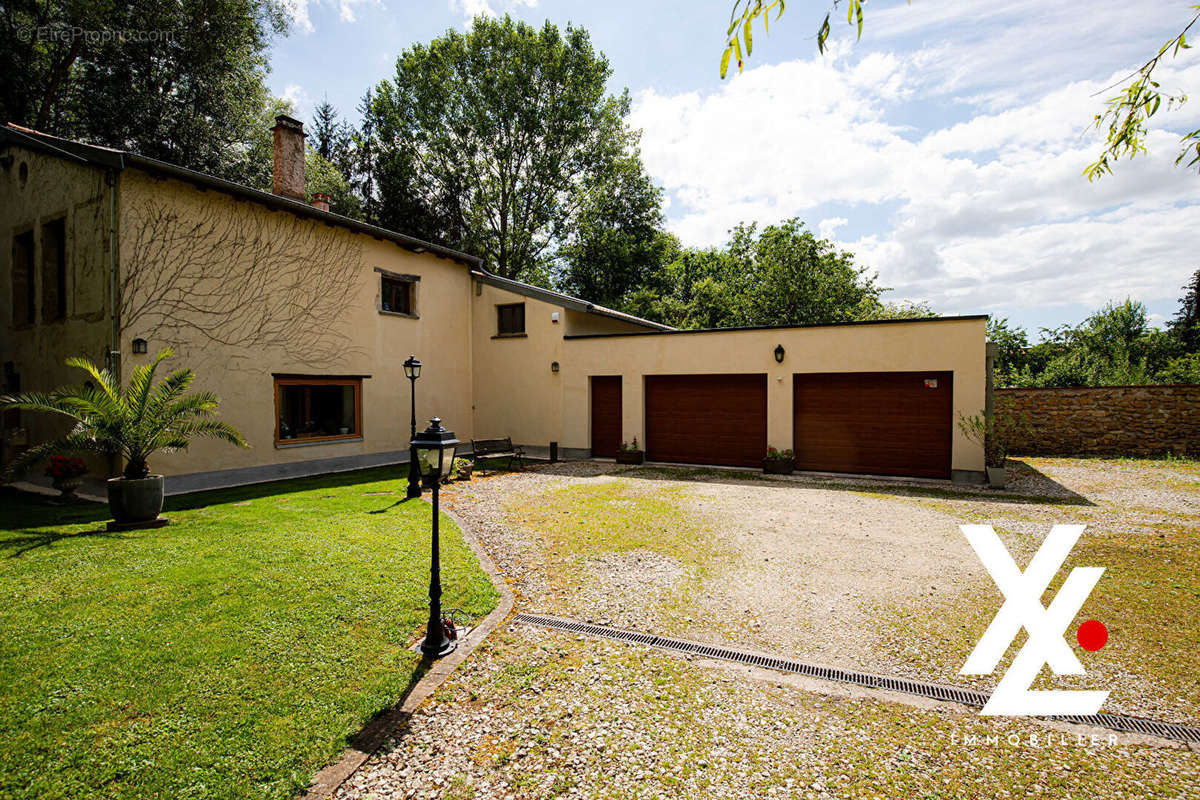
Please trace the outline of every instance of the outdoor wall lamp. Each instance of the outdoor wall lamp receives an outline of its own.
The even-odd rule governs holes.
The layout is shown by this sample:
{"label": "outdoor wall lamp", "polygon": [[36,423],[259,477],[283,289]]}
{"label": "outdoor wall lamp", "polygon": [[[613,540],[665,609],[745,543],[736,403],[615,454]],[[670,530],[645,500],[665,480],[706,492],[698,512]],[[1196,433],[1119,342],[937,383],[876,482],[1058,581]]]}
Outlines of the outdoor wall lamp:
{"label": "outdoor wall lamp", "polygon": [[440,418],[433,417],[428,428],[410,441],[411,451],[419,462],[422,477],[428,481],[432,494],[432,520],[430,586],[430,608],[425,639],[421,646],[421,653],[428,658],[437,658],[447,655],[456,648],[457,641],[449,638],[442,618],[440,600],[442,592],[440,580],[439,527],[439,486],[443,477],[449,474],[452,468],[456,446],[460,443],[453,434],[442,426]]}
{"label": "outdoor wall lamp", "polygon": [[785,356],[785,350],[782,344],[778,344],[774,350],[774,357],[777,363],[783,363]]}
{"label": "outdoor wall lamp", "polygon": [[558,361],[552,361],[551,365],[551,369],[553,373],[558,373],[560,370],[560,366]]}
{"label": "outdoor wall lamp", "polygon": [[[403,364],[405,376],[410,380],[411,392],[410,441],[416,438],[415,399],[415,382],[419,378],[422,364],[413,354]],[[409,472],[406,497],[410,499],[420,497],[421,495],[420,477],[415,450],[410,445]]]}
{"label": "outdoor wall lamp", "polygon": [[148,351],[148,343],[146,339],[142,338],[135,338],[132,342],[132,352],[135,354],[146,354]]}

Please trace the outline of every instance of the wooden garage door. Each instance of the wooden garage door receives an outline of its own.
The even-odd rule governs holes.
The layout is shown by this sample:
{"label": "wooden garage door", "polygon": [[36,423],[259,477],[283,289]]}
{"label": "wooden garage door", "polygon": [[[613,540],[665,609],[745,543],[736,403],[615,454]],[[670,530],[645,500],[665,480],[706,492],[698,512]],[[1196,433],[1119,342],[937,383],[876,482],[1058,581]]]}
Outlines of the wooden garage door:
{"label": "wooden garage door", "polygon": [[938,478],[950,478],[953,386],[951,372],[887,372],[879,373],[845,373],[795,374],[794,379],[794,445],[797,469]]}
{"label": "wooden garage door", "polygon": [[591,376],[591,447],[592,455],[598,457],[615,457],[621,437],[622,419],[622,376]]}
{"label": "wooden garage door", "polygon": [[645,377],[645,395],[646,455],[649,460],[673,462],[739,466],[761,466],[766,447],[767,375],[724,374],[720,375],[651,376]]}

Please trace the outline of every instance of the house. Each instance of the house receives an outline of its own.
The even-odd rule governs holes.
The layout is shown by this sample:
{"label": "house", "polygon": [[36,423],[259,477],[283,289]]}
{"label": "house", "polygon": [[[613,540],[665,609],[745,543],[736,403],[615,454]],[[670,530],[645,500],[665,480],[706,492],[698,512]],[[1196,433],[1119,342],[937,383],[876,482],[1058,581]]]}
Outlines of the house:
{"label": "house", "polygon": [[[986,403],[985,316],[686,332],[492,274],[477,257],[330,213],[322,195],[305,202],[302,124],[282,115],[274,128],[274,188],[270,194],[127,152],[72,142],[11,125],[0,128],[0,254],[0,361],[4,391],[49,388],[81,377],[61,362],[73,354],[113,363],[124,375],[167,345],[198,374],[197,386],[222,396],[222,417],[245,433],[250,450],[197,441],[187,453],[156,455],[152,468],[167,475],[170,493],[406,461],[411,389],[401,365],[413,353],[425,364],[415,392],[418,421],[437,415],[463,439],[509,436],[533,453],[546,453],[554,442],[561,457],[612,456],[621,441],[639,440],[652,461],[758,466],[768,445],[796,449],[801,469],[980,480],[984,469],[982,448],[958,431],[957,416],[978,413]],[[54,420],[10,413],[3,421],[8,448],[49,436]]]}

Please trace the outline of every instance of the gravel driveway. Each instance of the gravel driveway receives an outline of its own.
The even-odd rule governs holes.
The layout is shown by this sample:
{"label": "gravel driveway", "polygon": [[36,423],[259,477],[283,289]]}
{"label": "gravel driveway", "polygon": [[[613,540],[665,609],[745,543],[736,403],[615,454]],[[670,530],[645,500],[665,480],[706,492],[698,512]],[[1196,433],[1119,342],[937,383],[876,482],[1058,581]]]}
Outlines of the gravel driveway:
{"label": "gravel driveway", "polygon": [[[809,477],[777,480],[741,473],[651,469],[622,470],[592,462],[555,465],[473,481],[447,492],[446,503],[481,540],[517,594],[517,610],[557,614],[844,666],[963,684],[956,671],[1001,600],[956,526],[964,522],[993,523],[1020,564],[1030,556],[1054,522],[1086,522],[1097,537],[1082,549],[1086,558],[1135,536],[1174,546],[1178,537],[1195,536],[1200,512],[1200,470],[1161,464],[1044,460],[1021,468],[1009,493]],[[856,692],[513,625],[488,644],[401,733],[348,782],[338,797],[763,796],[998,796],[1055,790],[1061,796],[1200,797],[1196,753],[1123,739],[1116,747],[1076,742],[1054,748],[962,746],[970,734],[1046,735],[1045,723],[981,719],[965,709]],[[1194,722],[1198,695],[1193,668],[1140,672],[1117,640],[1144,634],[1098,603],[1114,634],[1113,655],[1087,661],[1088,679],[1115,689],[1106,708]],[[1200,614],[1195,574],[1167,576],[1179,588],[1176,606]],[[1167,660],[1187,657],[1159,641]]]}

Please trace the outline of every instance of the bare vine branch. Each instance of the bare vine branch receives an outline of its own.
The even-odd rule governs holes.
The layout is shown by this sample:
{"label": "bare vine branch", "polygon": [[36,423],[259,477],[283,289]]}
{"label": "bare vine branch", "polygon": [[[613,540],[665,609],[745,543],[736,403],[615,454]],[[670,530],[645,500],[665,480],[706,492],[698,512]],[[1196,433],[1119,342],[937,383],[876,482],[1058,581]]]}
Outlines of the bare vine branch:
{"label": "bare vine branch", "polygon": [[335,228],[284,214],[259,214],[243,208],[230,209],[222,204],[206,204],[201,210],[184,212],[147,200],[135,206],[123,224],[136,233],[122,247],[120,318],[123,328],[163,344],[181,348],[199,341],[233,348],[278,349],[297,362],[321,367],[343,359],[349,344],[345,314],[354,301],[361,277],[362,245]]}

